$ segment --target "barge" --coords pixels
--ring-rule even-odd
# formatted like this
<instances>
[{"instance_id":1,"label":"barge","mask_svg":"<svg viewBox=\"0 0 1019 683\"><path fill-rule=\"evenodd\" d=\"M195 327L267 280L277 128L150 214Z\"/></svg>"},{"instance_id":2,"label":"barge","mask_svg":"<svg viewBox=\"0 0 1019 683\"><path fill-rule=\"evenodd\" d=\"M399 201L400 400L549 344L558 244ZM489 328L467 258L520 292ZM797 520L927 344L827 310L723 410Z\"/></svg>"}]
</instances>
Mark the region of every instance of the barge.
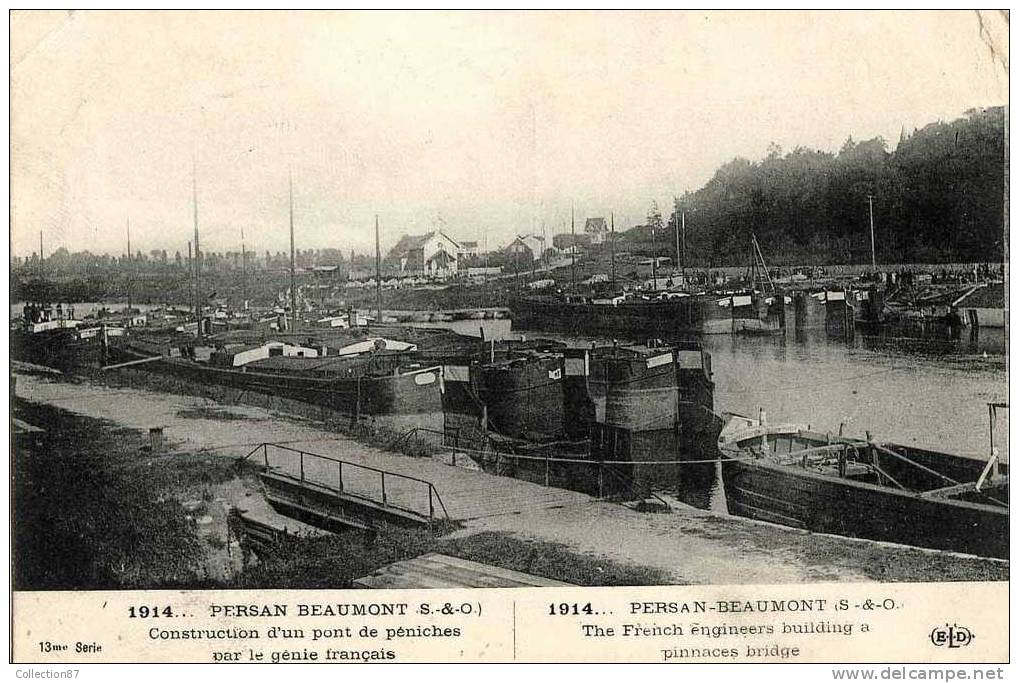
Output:
<instances>
[{"instance_id":1,"label":"barge","mask_svg":"<svg viewBox=\"0 0 1019 683\"><path fill-rule=\"evenodd\" d=\"M314 356L276 355L270 342L269 355L234 366L225 359L226 352L210 352L203 361L194 348L178 345L171 340L160 341L133 339L118 349L123 363L146 361L138 370L163 375L199 387L217 387L226 392L254 392L330 411L357 421L369 419L395 429L424 428L441 429L442 419L441 367L416 363L408 352L380 349L370 353L348 356Z\"/></svg>"},{"instance_id":2,"label":"barge","mask_svg":"<svg viewBox=\"0 0 1019 683\"><path fill-rule=\"evenodd\" d=\"M1003 559L1009 558L1008 485L1007 465L998 462L996 454L988 461L910 447L823 434L798 425L769 425L741 416L730 416L718 438L725 497L730 514L818 532L897 543Z\"/></svg>"}]
</instances>

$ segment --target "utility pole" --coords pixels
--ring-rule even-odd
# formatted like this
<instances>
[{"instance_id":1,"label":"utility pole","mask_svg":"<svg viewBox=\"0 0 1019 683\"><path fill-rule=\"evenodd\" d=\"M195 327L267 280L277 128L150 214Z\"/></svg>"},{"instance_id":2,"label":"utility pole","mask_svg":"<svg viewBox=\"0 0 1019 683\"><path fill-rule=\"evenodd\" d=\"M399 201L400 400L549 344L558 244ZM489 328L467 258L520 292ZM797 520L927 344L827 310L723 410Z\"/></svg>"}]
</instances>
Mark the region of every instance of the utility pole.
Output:
<instances>
[{"instance_id":1,"label":"utility pole","mask_svg":"<svg viewBox=\"0 0 1019 683\"><path fill-rule=\"evenodd\" d=\"M293 193L292 170L288 172L289 186L289 211L290 245L290 278L292 323L291 328L291 332L296 332L298 328L297 295L296 282L295 248L294 229L293 202Z\"/></svg>"},{"instance_id":2,"label":"utility pole","mask_svg":"<svg viewBox=\"0 0 1019 683\"><path fill-rule=\"evenodd\" d=\"M43 254L43 233L44 232L40 231L39 236L39 254L40 268L43 264L44 259Z\"/></svg>"},{"instance_id":3,"label":"utility pole","mask_svg":"<svg viewBox=\"0 0 1019 683\"><path fill-rule=\"evenodd\" d=\"M614 218L614 212L610 212L610 243L611 265L611 279L614 287L616 279L615 247Z\"/></svg>"},{"instance_id":4,"label":"utility pole","mask_svg":"<svg viewBox=\"0 0 1019 683\"><path fill-rule=\"evenodd\" d=\"M197 333L198 342L202 340L203 333L202 326L202 301L200 276L201 264L199 241L198 216L196 168L196 160L193 160L193 206L194 228L194 257L195 287L195 297L196 319L198 324Z\"/></svg>"},{"instance_id":5,"label":"utility pole","mask_svg":"<svg viewBox=\"0 0 1019 683\"><path fill-rule=\"evenodd\" d=\"M876 269L876 259L875 238L874 229L873 206L873 194L868 194L870 229L872 260L872 267Z\"/></svg>"},{"instance_id":6,"label":"utility pole","mask_svg":"<svg viewBox=\"0 0 1019 683\"><path fill-rule=\"evenodd\" d=\"M377 325L382 325L382 294L381 271L381 257L380 246L379 223L378 215L376 213L375 218L375 238L376 260L376 284L377 306Z\"/></svg>"}]
</instances>

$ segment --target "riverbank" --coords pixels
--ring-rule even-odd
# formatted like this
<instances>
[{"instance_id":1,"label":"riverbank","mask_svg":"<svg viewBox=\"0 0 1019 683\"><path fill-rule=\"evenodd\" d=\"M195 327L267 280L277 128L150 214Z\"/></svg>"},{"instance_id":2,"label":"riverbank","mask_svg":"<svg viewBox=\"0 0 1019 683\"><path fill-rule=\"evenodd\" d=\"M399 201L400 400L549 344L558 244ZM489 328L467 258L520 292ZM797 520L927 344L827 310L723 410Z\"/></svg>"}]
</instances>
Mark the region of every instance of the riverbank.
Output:
<instances>
[{"instance_id":1,"label":"riverbank","mask_svg":"<svg viewBox=\"0 0 1019 683\"><path fill-rule=\"evenodd\" d=\"M578 494L446 465L438 459L393 454L325 430L321 425L256 408L221 405L198 398L92 384L74 384L49 377L20 376L17 385L18 396L36 405L55 407L81 417L106 420L106 430L133 430L136 445L144 428L161 425L174 453L142 467L189 467L182 453L230 465L260 442L304 443L310 451L420 477L433 482L444 499L461 500L460 529L446 536L430 538L417 531L386 534L376 549L365 547L360 535L299 539L285 554L284 564L263 566L235 576L233 585L248 587L306 587L341 586L352 574L424 551L442 552L573 583L612 585L629 582L682 584L805 583L823 581L900 581L1007 580L1008 563L805 532L677 505L672 514L650 514ZM233 493L213 491L226 505L252 504L261 498L241 481L231 481ZM71 449L92 438L88 433L63 437ZM205 570L194 581L215 581L215 573ZM117 480L107 479L111 497L120 488ZM473 506L485 506L482 514L469 514ZM130 459L123 453L113 463Z\"/></svg>"},{"instance_id":2,"label":"riverbank","mask_svg":"<svg viewBox=\"0 0 1019 683\"><path fill-rule=\"evenodd\" d=\"M16 450L14 477L14 585L16 590L89 590L203 588L350 588L353 581L391 563L434 552L581 585L648 585L665 580L656 570L574 553L561 544L517 539L505 533L489 532L450 536L448 524L436 533L422 529L384 528L369 541L360 531L340 534L317 533L295 521L278 516L263 500L254 465L211 451L170 443L165 451L153 454L145 431L40 403L17 399L14 411L19 421L43 430ZM227 528L231 508L241 508L299 533L283 539L272 553L248 563L238 541ZM251 418L236 408L204 406L177 411L184 420L242 423Z\"/></svg>"},{"instance_id":3,"label":"riverbank","mask_svg":"<svg viewBox=\"0 0 1019 683\"><path fill-rule=\"evenodd\" d=\"M252 465L237 467L233 462L201 453L152 453L143 431L65 411L50 405L18 401L13 408L16 418L41 429L31 445L16 448L13 461L14 587L18 590L154 589L216 586L230 573L225 541L225 496L234 488L249 496L258 490Z\"/></svg>"}]
</instances>

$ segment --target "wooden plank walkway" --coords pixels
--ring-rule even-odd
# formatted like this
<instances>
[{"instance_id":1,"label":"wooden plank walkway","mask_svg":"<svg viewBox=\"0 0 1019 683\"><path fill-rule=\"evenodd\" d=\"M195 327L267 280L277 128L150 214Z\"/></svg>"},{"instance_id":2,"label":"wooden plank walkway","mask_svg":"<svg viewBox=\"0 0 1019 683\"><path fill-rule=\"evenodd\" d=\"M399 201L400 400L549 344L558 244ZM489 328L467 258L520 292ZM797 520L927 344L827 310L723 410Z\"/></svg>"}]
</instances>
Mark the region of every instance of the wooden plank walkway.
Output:
<instances>
[{"instance_id":1,"label":"wooden plank walkway","mask_svg":"<svg viewBox=\"0 0 1019 683\"><path fill-rule=\"evenodd\" d=\"M393 563L380 568L371 574L353 581L355 587L377 589L466 588L533 587L566 586L573 585L539 576L436 553L428 553L418 557Z\"/></svg>"},{"instance_id":2,"label":"wooden plank walkway","mask_svg":"<svg viewBox=\"0 0 1019 683\"><path fill-rule=\"evenodd\" d=\"M593 499L588 495L449 465L430 458L414 458L389 453L363 446L354 453L345 448L342 455L337 452L339 444L335 442L319 442L308 446L292 445L285 449L267 445L266 451L252 456L255 461L266 462L276 471L299 479L302 475L301 455L290 448L298 448L306 453L303 459L303 475L306 481L378 502L383 501L383 492L389 505L428 517L431 510L441 519L443 506L450 519L462 521L550 508L589 504ZM441 501L430 500L427 482L431 482ZM325 456L345 460L344 465L317 456ZM367 467L384 470L385 474L376 471Z\"/></svg>"}]
</instances>

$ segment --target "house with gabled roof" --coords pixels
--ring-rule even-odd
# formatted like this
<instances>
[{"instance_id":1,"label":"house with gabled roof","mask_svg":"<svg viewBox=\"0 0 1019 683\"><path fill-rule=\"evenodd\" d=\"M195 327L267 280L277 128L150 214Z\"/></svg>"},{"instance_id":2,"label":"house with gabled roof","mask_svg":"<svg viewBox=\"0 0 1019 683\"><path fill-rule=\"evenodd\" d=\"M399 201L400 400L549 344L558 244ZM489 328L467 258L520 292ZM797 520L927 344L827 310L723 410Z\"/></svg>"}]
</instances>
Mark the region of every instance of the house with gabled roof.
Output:
<instances>
[{"instance_id":1,"label":"house with gabled roof","mask_svg":"<svg viewBox=\"0 0 1019 683\"><path fill-rule=\"evenodd\" d=\"M543 237L534 235L518 235L506 248L506 252L513 260L538 261L544 255L545 249L545 241Z\"/></svg>"},{"instance_id":2,"label":"house with gabled roof","mask_svg":"<svg viewBox=\"0 0 1019 683\"><path fill-rule=\"evenodd\" d=\"M411 274L422 274L443 277L457 273L461 245L441 231L437 230L421 235L404 235L390 251L385 258L385 265L388 270Z\"/></svg>"}]
</instances>

